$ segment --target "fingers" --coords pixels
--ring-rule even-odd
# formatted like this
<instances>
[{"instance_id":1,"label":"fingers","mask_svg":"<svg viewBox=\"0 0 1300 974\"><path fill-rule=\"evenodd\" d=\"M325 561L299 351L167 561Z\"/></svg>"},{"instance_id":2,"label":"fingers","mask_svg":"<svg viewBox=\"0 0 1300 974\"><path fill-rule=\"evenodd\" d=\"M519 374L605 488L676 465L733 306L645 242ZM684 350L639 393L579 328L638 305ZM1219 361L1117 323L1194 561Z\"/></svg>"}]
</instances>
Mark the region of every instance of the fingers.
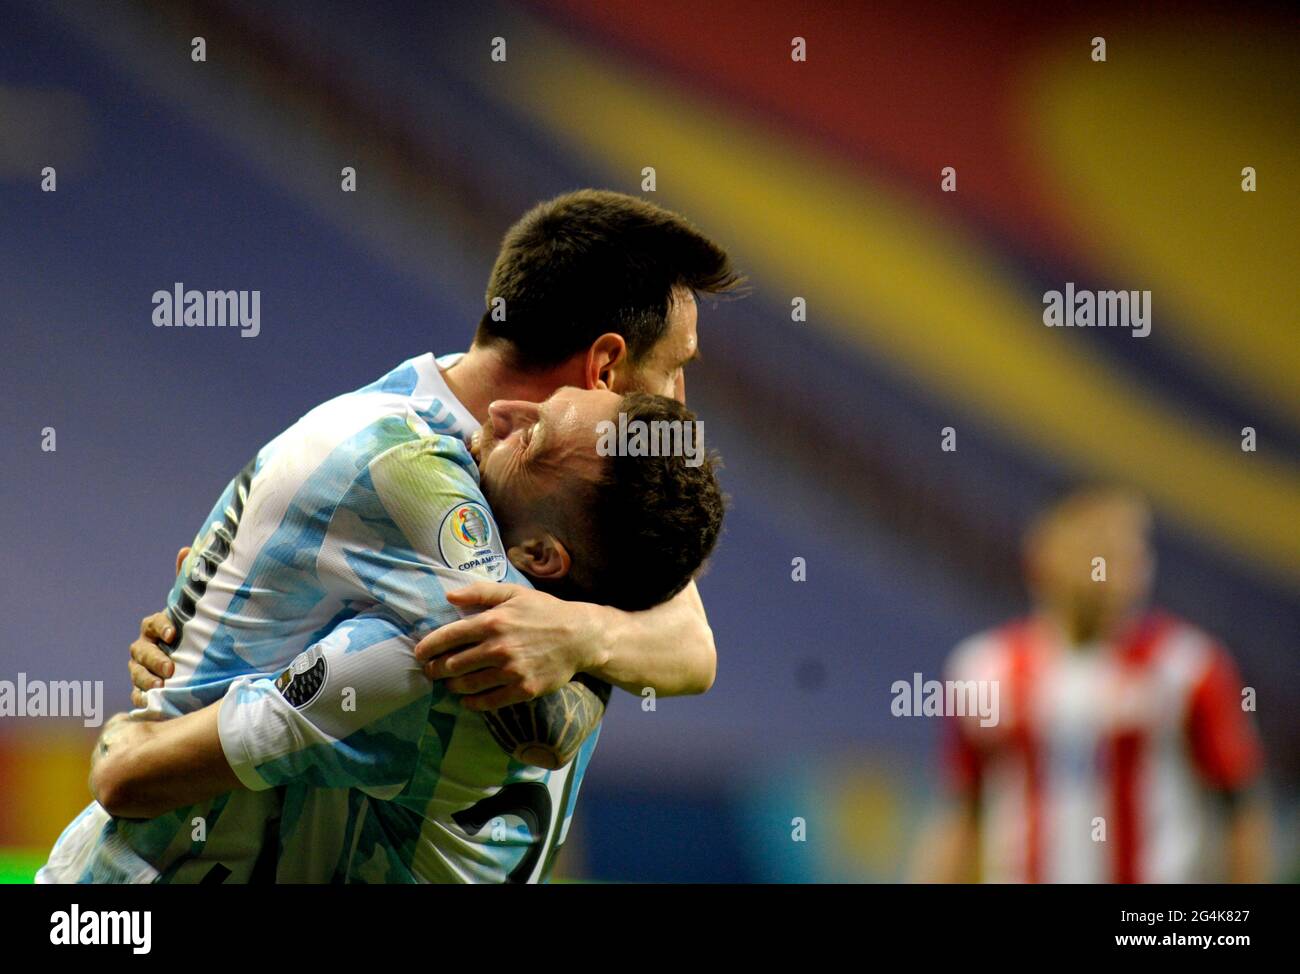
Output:
<instances>
[{"instance_id":1,"label":"fingers","mask_svg":"<svg viewBox=\"0 0 1300 974\"><path fill-rule=\"evenodd\" d=\"M502 670L495 668L489 668L462 676L449 679L445 682L445 686L453 692L461 695L478 694L501 687L508 686L512 681Z\"/></svg>"},{"instance_id":2,"label":"fingers","mask_svg":"<svg viewBox=\"0 0 1300 974\"><path fill-rule=\"evenodd\" d=\"M500 665L504 662L504 655L491 645L483 644L460 652L443 655L428 662L425 668L430 679L442 679L466 674Z\"/></svg>"},{"instance_id":3,"label":"fingers","mask_svg":"<svg viewBox=\"0 0 1300 974\"><path fill-rule=\"evenodd\" d=\"M484 582L477 582L459 589L450 590L445 593L448 601L460 608L468 608L473 607L484 608L500 604L516 596L523 588L519 585Z\"/></svg>"},{"instance_id":4,"label":"fingers","mask_svg":"<svg viewBox=\"0 0 1300 974\"><path fill-rule=\"evenodd\" d=\"M174 664L160 643L168 643L175 638L175 628L169 615L163 611L146 617L140 623L140 636L129 645L130 659L128 664L132 685L132 702L137 707L145 706L145 691L162 686L163 680L172 676L175 670Z\"/></svg>"},{"instance_id":5,"label":"fingers","mask_svg":"<svg viewBox=\"0 0 1300 974\"><path fill-rule=\"evenodd\" d=\"M494 647L485 645L461 652L442 656L430 661L423 666L425 676L432 680L444 679L456 676L462 676L493 667L500 667L505 661L504 655Z\"/></svg>"},{"instance_id":6,"label":"fingers","mask_svg":"<svg viewBox=\"0 0 1300 974\"><path fill-rule=\"evenodd\" d=\"M451 650L480 643L496 632L496 621L484 615L455 621L443 626L426 636L416 645L414 653L418 662L425 663Z\"/></svg>"},{"instance_id":7,"label":"fingers","mask_svg":"<svg viewBox=\"0 0 1300 974\"><path fill-rule=\"evenodd\" d=\"M148 670L133 660L128 663L131 680L133 687L133 701L136 690L142 692L154 688L162 686L162 682Z\"/></svg>"},{"instance_id":8,"label":"fingers","mask_svg":"<svg viewBox=\"0 0 1300 974\"><path fill-rule=\"evenodd\" d=\"M129 647L131 659L145 669L153 676L160 679L166 679L172 676L175 668L173 662L167 654L157 644L141 638L134 641Z\"/></svg>"},{"instance_id":9,"label":"fingers","mask_svg":"<svg viewBox=\"0 0 1300 974\"><path fill-rule=\"evenodd\" d=\"M156 644L142 638L133 642L130 646L130 658L140 665L152 675L160 680L170 678L174 673L174 663L166 653Z\"/></svg>"},{"instance_id":10,"label":"fingers","mask_svg":"<svg viewBox=\"0 0 1300 974\"><path fill-rule=\"evenodd\" d=\"M154 639L144 634L131 644L131 659L148 671L150 675L163 680L168 679L175 671L175 664L169 656ZM148 685L136 684L141 689L149 689ZM147 628L142 624L139 629Z\"/></svg>"},{"instance_id":11,"label":"fingers","mask_svg":"<svg viewBox=\"0 0 1300 974\"><path fill-rule=\"evenodd\" d=\"M156 643L159 642L170 643L175 635L175 629L170 617L166 612L159 612L146 617L141 621L140 633L143 638Z\"/></svg>"},{"instance_id":12,"label":"fingers","mask_svg":"<svg viewBox=\"0 0 1300 974\"><path fill-rule=\"evenodd\" d=\"M182 564L192 549L188 545L179 549L176 558L176 573L179 574Z\"/></svg>"},{"instance_id":13,"label":"fingers","mask_svg":"<svg viewBox=\"0 0 1300 974\"><path fill-rule=\"evenodd\" d=\"M461 702L468 709L474 711L485 711L494 710L524 702L533 698L517 685L509 687L504 687L482 694L462 697Z\"/></svg>"}]
</instances>

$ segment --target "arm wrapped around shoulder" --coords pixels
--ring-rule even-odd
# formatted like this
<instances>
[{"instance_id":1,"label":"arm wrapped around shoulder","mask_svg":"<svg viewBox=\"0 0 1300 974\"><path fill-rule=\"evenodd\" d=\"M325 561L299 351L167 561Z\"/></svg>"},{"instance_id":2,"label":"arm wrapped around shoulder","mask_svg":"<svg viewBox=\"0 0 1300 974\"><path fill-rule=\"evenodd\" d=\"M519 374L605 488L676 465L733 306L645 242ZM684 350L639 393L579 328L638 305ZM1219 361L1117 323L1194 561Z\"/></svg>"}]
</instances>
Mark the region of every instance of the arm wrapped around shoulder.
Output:
<instances>
[{"instance_id":1,"label":"arm wrapped around shoulder","mask_svg":"<svg viewBox=\"0 0 1300 974\"><path fill-rule=\"evenodd\" d=\"M600 723L611 692L610 684L580 672L564 687L542 697L482 714L492 735L503 750L520 762L555 771L572 760L587 737Z\"/></svg>"}]
</instances>

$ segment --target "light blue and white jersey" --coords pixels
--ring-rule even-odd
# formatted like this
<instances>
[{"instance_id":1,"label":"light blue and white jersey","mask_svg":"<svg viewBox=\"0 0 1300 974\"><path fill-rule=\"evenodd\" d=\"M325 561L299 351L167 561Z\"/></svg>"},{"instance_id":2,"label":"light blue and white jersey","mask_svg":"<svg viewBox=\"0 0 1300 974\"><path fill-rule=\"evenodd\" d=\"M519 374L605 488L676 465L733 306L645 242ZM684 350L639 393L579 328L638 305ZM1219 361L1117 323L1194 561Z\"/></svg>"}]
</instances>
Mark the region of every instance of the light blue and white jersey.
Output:
<instances>
[{"instance_id":1,"label":"light blue and white jersey","mask_svg":"<svg viewBox=\"0 0 1300 974\"><path fill-rule=\"evenodd\" d=\"M132 718L165 719L215 703L239 682L221 715L223 745L244 755L232 765L254 791L239 792L146 821L113 820L95 803L67 828L38 879L55 882L169 882L285 880L326 881L379 876L354 857L386 855L403 864L386 878L482 880L537 879L564 833L595 733L576 760L553 774L514 762L493 743L482 716L461 710L455 696L423 679L411 654L412 639L459 617L445 591L482 579L528 584L509 562L464 441L478 425L448 389L433 355L408 360L375 383L318 406L266 445L227 487L200 531L169 596L168 610L177 626L173 675ZM525 814L505 808L481 827L471 809L498 794L521 795L524 785L536 806L544 789L556 814L544 822L527 805ZM348 674L350 689L369 688L342 724L322 718L337 685L328 666ZM375 662L377 683L361 681L352 664ZM544 860L522 876L520 865L530 856ZM294 876L281 872L292 849ZM382 732L363 723L378 714ZM318 749L284 748L311 741Z\"/></svg>"},{"instance_id":2,"label":"light blue and white jersey","mask_svg":"<svg viewBox=\"0 0 1300 974\"><path fill-rule=\"evenodd\" d=\"M462 708L456 696L438 685L433 693L413 655L414 640L388 610L377 608L340 624L277 678L242 677L221 703L220 734L227 760L244 785L255 792L286 785L276 879L280 882L530 882L545 876L568 830L580 780L599 736L596 729L567 768L550 774L512 759L494 740L482 715Z\"/></svg>"}]
</instances>

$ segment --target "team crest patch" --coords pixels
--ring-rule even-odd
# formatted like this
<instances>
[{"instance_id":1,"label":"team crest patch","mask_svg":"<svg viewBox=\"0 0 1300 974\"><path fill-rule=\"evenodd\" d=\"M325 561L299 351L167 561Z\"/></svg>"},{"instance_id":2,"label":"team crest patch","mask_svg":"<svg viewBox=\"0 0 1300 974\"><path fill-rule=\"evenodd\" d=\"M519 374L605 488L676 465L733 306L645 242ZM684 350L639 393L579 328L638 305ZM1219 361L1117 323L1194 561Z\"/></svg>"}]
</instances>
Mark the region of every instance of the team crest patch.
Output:
<instances>
[{"instance_id":1,"label":"team crest patch","mask_svg":"<svg viewBox=\"0 0 1300 974\"><path fill-rule=\"evenodd\" d=\"M447 512L442 521L439 532L439 550L445 564L454 569L494 581L502 579L507 571L507 560L495 525L487 509L477 502L466 502L457 505Z\"/></svg>"},{"instance_id":2,"label":"team crest patch","mask_svg":"<svg viewBox=\"0 0 1300 974\"><path fill-rule=\"evenodd\" d=\"M311 703L320 692L325 682L328 667L321 647L315 647L298 657L276 680L276 687L295 709L301 709Z\"/></svg>"}]
</instances>

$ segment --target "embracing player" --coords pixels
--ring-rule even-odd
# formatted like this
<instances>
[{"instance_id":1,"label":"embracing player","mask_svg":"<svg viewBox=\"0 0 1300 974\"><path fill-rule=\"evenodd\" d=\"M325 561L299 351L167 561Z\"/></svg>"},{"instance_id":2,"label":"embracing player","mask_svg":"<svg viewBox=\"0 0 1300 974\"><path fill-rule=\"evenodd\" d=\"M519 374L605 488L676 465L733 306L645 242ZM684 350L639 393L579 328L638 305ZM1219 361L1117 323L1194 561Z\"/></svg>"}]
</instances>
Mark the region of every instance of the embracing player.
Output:
<instances>
[{"instance_id":1,"label":"embracing player","mask_svg":"<svg viewBox=\"0 0 1300 974\"><path fill-rule=\"evenodd\" d=\"M413 633L457 618L445 595L474 578L507 579L632 610L659 604L684 588L717 539L722 499L708 458L693 466L687 456L601 456L597 428L603 422L694 423L684 406L665 397L563 388L541 404L496 401L476 438L477 466L459 438L433 432L419 414L401 416L401 369L382 384L316 408L262 451L227 553L212 571L217 586L228 561L249 595L227 611L198 661L182 660L185 673L203 673L202 681L148 691L149 705L172 719L121 715L106 725L92 760L91 785L97 800L60 838L41 881L286 882L525 882L544 878L564 838L596 739L608 687L584 676L544 699L486 714L468 710L442 686L429 684L413 654ZM294 626L293 613L311 602L312 643L285 668L244 675L247 659L277 655L268 633ZM240 565L272 553L262 571ZM217 694L220 700L196 709L193 700Z\"/></svg>"},{"instance_id":2,"label":"embracing player","mask_svg":"<svg viewBox=\"0 0 1300 974\"><path fill-rule=\"evenodd\" d=\"M537 401L566 383L582 389L684 393L683 368L697 350L695 293L727 290L736 280L724 252L675 214L622 194L584 190L540 204L508 232L488 286L488 300L505 299L505 321L485 312L472 348L466 355L416 359L364 392L395 397L432 432L468 438L495 399ZM256 460L229 488L183 566L161 628L171 630L171 653L160 657L146 641L133 646L133 677L151 699L136 702L157 715L202 708L223 696L232 679L284 667L337 622L361 611L318 576L327 553L311 549L312 538L267 516L263 538L247 533L245 504L259 470ZM693 584L661 607L635 612L575 601L485 579L484 583L443 594L448 606L460 610L489 607L471 620L405 619L407 627L437 629L419 648L428 670L471 711L536 700L569 684L578 672L636 691L651 685L661 694L704 691L712 681L715 656L706 620ZM269 847L252 823L273 820L276 810L241 802L226 814L231 861L243 861ZM157 859L186 833L173 822L145 844ZM347 427L326 422L320 435L347 435ZM273 493L270 501L288 510L298 499ZM169 681L165 692L140 664L147 664ZM291 597L278 599L286 575L294 580ZM248 638L233 639L230 624L244 624ZM120 880L139 865L128 855ZM305 479L310 490L339 487ZM105 856L106 875L114 875L111 856ZM477 512L460 526L478 524ZM208 833L203 846L219 846ZM301 808L281 811L301 818Z\"/></svg>"}]
</instances>

